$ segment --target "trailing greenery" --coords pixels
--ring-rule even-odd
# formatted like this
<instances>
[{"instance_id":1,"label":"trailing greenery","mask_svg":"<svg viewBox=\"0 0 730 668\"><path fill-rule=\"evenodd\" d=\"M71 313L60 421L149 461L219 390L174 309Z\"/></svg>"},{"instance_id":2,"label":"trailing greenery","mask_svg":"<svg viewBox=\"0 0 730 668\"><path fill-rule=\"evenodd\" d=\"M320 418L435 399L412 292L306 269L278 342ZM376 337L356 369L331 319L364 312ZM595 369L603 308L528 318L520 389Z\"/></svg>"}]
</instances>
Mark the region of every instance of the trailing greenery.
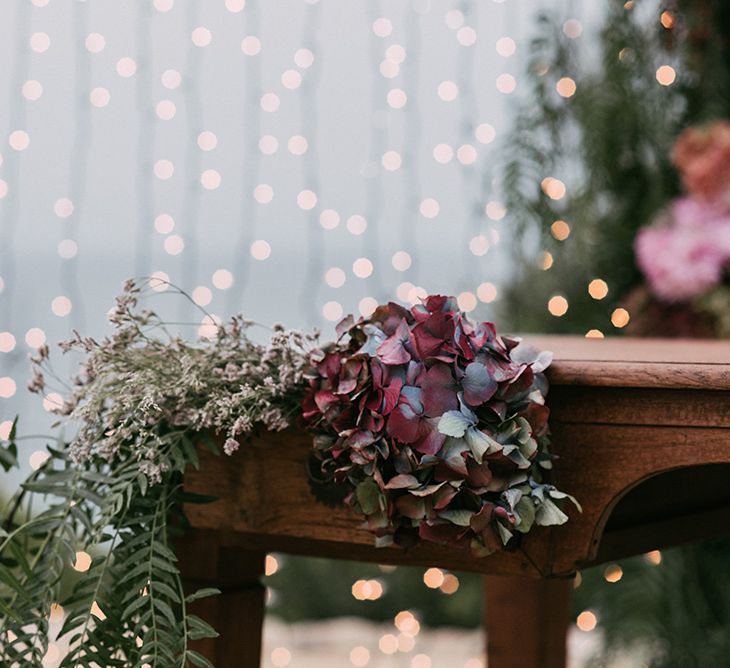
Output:
<instances>
[{"instance_id":1,"label":"trailing greenery","mask_svg":"<svg viewBox=\"0 0 730 668\"><path fill-rule=\"evenodd\" d=\"M237 317L222 326L206 321L199 342L191 343L171 334L156 312L137 308L147 283L129 282L110 317L115 329L113 335L98 342L78 335L63 348L86 352L84 367L65 398L47 392L47 378L51 376L48 348L40 349L30 388L57 402L56 411L74 436L67 442L62 438L47 447L48 459L26 481L4 511L0 536L0 666L40 666L49 646L50 620L54 614L64 620L57 634L69 648L61 667L211 666L210 662L191 648L191 641L217 635L205 621L190 613L190 603L217 591L209 588L186 595L173 546L174 539L186 525L182 504L210 500L184 492L183 475L187 467L198 467L197 443L220 452L206 433L218 432L225 440L224 449L229 454L256 429L283 430L300 408L307 345L317 337L275 328L267 347L254 343L246 333L251 324ZM5 470L17 465L16 425L0 447L0 463ZM65 583L73 565L77 570L70 590ZM92 558L88 568L79 561L79 553ZM43 507L32 501L41 496Z\"/></svg>"}]
</instances>

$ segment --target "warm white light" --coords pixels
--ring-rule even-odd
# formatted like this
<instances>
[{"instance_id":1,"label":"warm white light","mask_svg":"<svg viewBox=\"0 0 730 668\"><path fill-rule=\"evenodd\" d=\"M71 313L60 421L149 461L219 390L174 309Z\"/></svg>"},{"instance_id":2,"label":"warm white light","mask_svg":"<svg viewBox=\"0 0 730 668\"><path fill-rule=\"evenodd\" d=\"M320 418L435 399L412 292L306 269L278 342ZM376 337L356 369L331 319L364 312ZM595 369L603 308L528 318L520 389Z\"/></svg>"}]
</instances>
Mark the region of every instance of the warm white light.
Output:
<instances>
[{"instance_id":1,"label":"warm white light","mask_svg":"<svg viewBox=\"0 0 730 668\"><path fill-rule=\"evenodd\" d=\"M460 163L464 165L471 165L476 161L477 157L477 152L474 146L470 144L462 144L457 150L457 158Z\"/></svg>"},{"instance_id":2,"label":"warm white light","mask_svg":"<svg viewBox=\"0 0 730 668\"><path fill-rule=\"evenodd\" d=\"M495 48L498 54L503 57L509 57L515 54L516 49L516 45L515 41L511 38L505 36L498 39L495 45Z\"/></svg>"},{"instance_id":3,"label":"warm white light","mask_svg":"<svg viewBox=\"0 0 730 668\"><path fill-rule=\"evenodd\" d=\"M407 94L403 90L398 88L394 88L389 91L387 95L387 102L390 107L395 109L399 109L403 108L406 104L407 100Z\"/></svg>"},{"instance_id":4,"label":"warm white light","mask_svg":"<svg viewBox=\"0 0 730 668\"><path fill-rule=\"evenodd\" d=\"M117 61L116 68L118 75L124 78L128 78L133 76L136 72L137 68L136 62L133 58L129 57L122 57Z\"/></svg>"},{"instance_id":5,"label":"warm white light","mask_svg":"<svg viewBox=\"0 0 730 668\"><path fill-rule=\"evenodd\" d=\"M170 120L175 117L176 111L176 105L170 100L162 100L156 104L156 115L162 120Z\"/></svg>"},{"instance_id":6,"label":"warm white light","mask_svg":"<svg viewBox=\"0 0 730 668\"><path fill-rule=\"evenodd\" d=\"M101 87L97 87L91 90L89 95L89 99L91 103L94 107L101 108L105 107L109 104L110 98L110 93L107 88Z\"/></svg>"},{"instance_id":7,"label":"warm white light","mask_svg":"<svg viewBox=\"0 0 730 668\"><path fill-rule=\"evenodd\" d=\"M472 27L468 26L464 26L457 30L457 41L463 46L471 46L475 44L477 40L477 33Z\"/></svg>"},{"instance_id":8,"label":"warm white light","mask_svg":"<svg viewBox=\"0 0 730 668\"><path fill-rule=\"evenodd\" d=\"M8 142L11 148L17 151L23 151L30 145L30 138L27 132L23 130L14 130L9 136Z\"/></svg>"},{"instance_id":9,"label":"warm white light","mask_svg":"<svg viewBox=\"0 0 730 668\"><path fill-rule=\"evenodd\" d=\"M358 236L362 234L366 231L367 227L367 222L365 218L358 214L356 214L349 217L346 224L348 231L352 234Z\"/></svg>"},{"instance_id":10,"label":"warm white light","mask_svg":"<svg viewBox=\"0 0 730 668\"><path fill-rule=\"evenodd\" d=\"M73 565L74 570L80 572L84 572L88 571L92 563L92 558L87 552L83 551L77 551L75 557L75 562Z\"/></svg>"},{"instance_id":11,"label":"warm white light","mask_svg":"<svg viewBox=\"0 0 730 668\"><path fill-rule=\"evenodd\" d=\"M58 198L54 204L54 211L55 215L59 217L64 219L70 217L74 210L74 206L73 202L69 198Z\"/></svg>"},{"instance_id":12,"label":"warm white light","mask_svg":"<svg viewBox=\"0 0 730 668\"><path fill-rule=\"evenodd\" d=\"M676 72L674 68L668 65L661 65L656 71L656 79L661 85L666 86L673 84L676 79Z\"/></svg>"},{"instance_id":13,"label":"warm white light","mask_svg":"<svg viewBox=\"0 0 730 668\"><path fill-rule=\"evenodd\" d=\"M404 271L408 270L411 266L412 262L411 256L407 252L403 251L397 251L392 257L392 264L394 268L398 271Z\"/></svg>"},{"instance_id":14,"label":"warm white light","mask_svg":"<svg viewBox=\"0 0 730 668\"><path fill-rule=\"evenodd\" d=\"M338 288L343 286L346 280L346 274L341 268L337 267L333 267L328 270L325 274L325 281L327 285L334 288Z\"/></svg>"},{"instance_id":15,"label":"warm white light","mask_svg":"<svg viewBox=\"0 0 730 668\"><path fill-rule=\"evenodd\" d=\"M304 69L309 68L313 64L314 60L314 55L311 50L305 48L301 48L296 51L294 57L294 61L297 66Z\"/></svg>"},{"instance_id":16,"label":"warm white light","mask_svg":"<svg viewBox=\"0 0 730 668\"><path fill-rule=\"evenodd\" d=\"M225 0L225 6L227 10L233 13L237 13L241 12L245 8L246 0Z\"/></svg>"},{"instance_id":17,"label":"warm white light","mask_svg":"<svg viewBox=\"0 0 730 668\"><path fill-rule=\"evenodd\" d=\"M276 137L269 135L265 135L260 138L259 143L259 148L261 152L265 155L273 155L278 149L279 143Z\"/></svg>"},{"instance_id":18,"label":"warm white light","mask_svg":"<svg viewBox=\"0 0 730 668\"><path fill-rule=\"evenodd\" d=\"M165 252L173 256L178 255L183 252L185 244L183 239L181 236L173 234L167 237L164 242L163 245Z\"/></svg>"},{"instance_id":19,"label":"warm white light","mask_svg":"<svg viewBox=\"0 0 730 668\"><path fill-rule=\"evenodd\" d=\"M459 91L458 87L455 82L446 80L440 83L437 90L438 96L441 100L446 101L451 101L455 100L458 95Z\"/></svg>"},{"instance_id":20,"label":"warm white light","mask_svg":"<svg viewBox=\"0 0 730 668\"><path fill-rule=\"evenodd\" d=\"M151 274L148 282L150 286L154 291L158 292L162 292L166 291L169 287L169 283L170 279L168 274L162 271L156 271Z\"/></svg>"},{"instance_id":21,"label":"warm white light","mask_svg":"<svg viewBox=\"0 0 730 668\"><path fill-rule=\"evenodd\" d=\"M267 184L260 184L255 187L253 195L256 201L261 204L266 204L271 202L273 198L274 194L273 188Z\"/></svg>"},{"instance_id":22,"label":"warm white light","mask_svg":"<svg viewBox=\"0 0 730 668\"><path fill-rule=\"evenodd\" d=\"M282 73L281 79L282 85L286 88L290 90L296 89L300 87L302 82L302 76L298 71L293 69L289 69Z\"/></svg>"},{"instance_id":23,"label":"warm white light","mask_svg":"<svg viewBox=\"0 0 730 668\"><path fill-rule=\"evenodd\" d=\"M35 80L28 80L23 84L22 89L22 93L25 99L32 101L38 100L42 95L43 91L43 87L41 83Z\"/></svg>"},{"instance_id":24,"label":"warm white light","mask_svg":"<svg viewBox=\"0 0 730 668\"><path fill-rule=\"evenodd\" d=\"M265 112L272 113L278 110L280 106L280 100L277 94L271 93L265 93L261 98L260 102L260 106Z\"/></svg>"},{"instance_id":25,"label":"warm white light","mask_svg":"<svg viewBox=\"0 0 730 668\"><path fill-rule=\"evenodd\" d=\"M436 161L441 164L445 164L451 161L453 157L454 153L453 148L447 144L439 144L434 147L433 152L433 156Z\"/></svg>"},{"instance_id":26,"label":"warm white light","mask_svg":"<svg viewBox=\"0 0 730 668\"><path fill-rule=\"evenodd\" d=\"M382 159L382 164L384 168L388 171L396 171L401 167L402 163L402 159L399 153L395 151L391 150L383 154Z\"/></svg>"},{"instance_id":27,"label":"warm white light","mask_svg":"<svg viewBox=\"0 0 730 668\"><path fill-rule=\"evenodd\" d=\"M306 153L308 149L308 142L306 138L300 135L293 135L288 141L287 145L288 149L293 155L300 156Z\"/></svg>"},{"instance_id":28,"label":"warm white light","mask_svg":"<svg viewBox=\"0 0 730 668\"><path fill-rule=\"evenodd\" d=\"M85 46L87 50L91 53L99 53L105 49L106 43L104 36L98 33L90 33L85 40Z\"/></svg>"},{"instance_id":29,"label":"warm white light","mask_svg":"<svg viewBox=\"0 0 730 668\"><path fill-rule=\"evenodd\" d=\"M218 143L217 136L213 132L209 131L203 131L198 135L197 142L198 147L202 150L207 152L215 149Z\"/></svg>"},{"instance_id":30,"label":"warm white light","mask_svg":"<svg viewBox=\"0 0 730 668\"><path fill-rule=\"evenodd\" d=\"M332 209L324 209L320 214L319 220L321 225L324 229L331 230L335 229L339 225L340 221L340 217L338 212Z\"/></svg>"},{"instance_id":31,"label":"warm white light","mask_svg":"<svg viewBox=\"0 0 730 668\"><path fill-rule=\"evenodd\" d=\"M388 18L380 17L373 22L372 28L375 35L379 37L385 37L389 36L392 32L393 27L391 22Z\"/></svg>"},{"instance_id":32,"label":"warm white light","mask_svg":"<svg viewBox=\"0 0 730 668\"><path fill-rule=\"evenodd\" d=\"M170 160L162 159L155 162L154 167L154 172L155 176L161 180L168 180L173 176L174 172L174 164Z\"/></svg>"},{"instance_id":33,"label":"warm white light","mask_svg":"<svg viewBox=\"0 0 730 668\"><path fill-rule=\"evenodd\" d=\"M448 11L445 15L445 22L448 27L453 30L457 30L463 25L464 21L464 15L459 9L453 9Z\"/></svg>"},{"instance_id":34,"label":"warm white light","mask_svg":"<svg viewBox=\"0 0 730 668\"><path fill-rule=\"evenodd\" d=\"M477 299L475 295L470 292L466 291L459 294L457 298L457 302L461 310L465 312L471 312L476 308L477 304Z\"/></svg>"},{"instance_id":35,"label":"warm white light","mask_svg":"<svg viewBox=\"0 0 730 668\"><path fill-rule=\"evenodd\" d=\"M504 218L506 214L506 209L502 203L495 201L489 201L485 206L485 213L490 220L498 221Z\"/></svg>"},{"instance_id":36,"label":"warm white light","mask_svg":"<svg viewBox=\"0 0 730 668\"><path fill-rule=\"evenodd\" d=\"M358 305L359 311L363 317L369 317L376 309L378 305L377 300L372 297L366 297L361 299Z\"/></svg>"},{"instance_id":37,"label":"warm white light","mask_svg":"<svg viewBox=\"0 0 730 668\"><path fill-rule=\"evenodd\" d=\"M199 47L203 47L207 46L211 43L212 39L212 35L211 31L207 28L203 26L199 26L192 31L191 35L191 39L194 45Z\"/></svg>"},{"instance_id":38,"label":"warm white light","mask_svg":"<svg viewBox=\"0 0 730 668\"><path fill-rule=\"evenodd\" d=\"M15 395L17 387L15 382L11 377L5 376L7 377L0 377L0 398L9 398Z\"/></svg>"},{"instance_id":39,"label":"warm white light","mask_svg":"<svg viewBox=\"0 0 730 668\"><path fill-rule=\"evenodd\" d=\"M569 19L564 22L563 27L563 31L565 35L571 39L576 39L581 35L583 31L582 24L576 19Z\"/></svg>"},{"instance_id":40,"label":"warm white light","mask_svg":"<svg viewBox=\"0 0 730 668\"><path fill-rule=\"evenodd\" d=\"M57 251L59 255L62 259L70 259L76 256L78 251L78 247L77 243L73 240L69 239L64 239L59 242L57 247Z\"/></svg>"},{"instance_id":41,"label":"warm white light","mask_svg":"<svg viewBox=\"0 0 730 668\"><path fill-rule=\"evenodd\" d=\"M220 290L226 290L232 287L234 280L233 274L228 269L217 269L212 276L212 283L214 287Z\"/></svg>"},{"instance_id":42,"label":"warm white light","mask_svg":"<svg viewBox=\"0 0 730 668\"><path fill-rule=\"evenodd\" d=\"M161 76L161 81L163 86L168 89L175 89L179 87L181 83L182 78L180 73L176 70L172 69L167 69Z\"/></svg>"},{"instance_id":43,"label":"warm white light","mask_svg":"<svg viewBox=\"0 0 730 668\"><path fill-rule=\"evenodd\" d=\"M192 299L194 303L200 306L205 306L209 305L213 298L212 291L208 287L204 286L199 286L194 288L191 294Z\"/></svg>"},{"instance_id":44,"label":"warm white light","mask_svg":"<svg viewBox=\"0 0 730 668\"><path fill-rule=\"evenodd\" d=\"M506 94L512 93L515 89L517 84L515 79L513 75L505 73L498 75L496 82L496 87L499 92Z\"/></svg>"},{"instance_id":45,"label":"warm white light","mask_svg":"<svg viewBox=\"0 0 730 668\"><path fill-rule=\"evenodd\" d=\"M207 190L215 190L221 185L222 177L218 171L213 169L208 169L203 171L200 178L201 185Z\"/></svg>"},{"instance_id":46,"label":"warm white light","mask_svg":"<svg viewBox=\"0 0 730 668\"><path fill-rule=\"evenodd\" d=\"M44 331L40 328L34 327L27 330L25 337L25 341L28 346L35 349L39 348L46 343L46 335Z\"/></svg>"},{"instance_id":47,"label":"warm white light","mask_svg":"<svg viewBox=\"0 0 730 668\"><path fill-rule=\"evenodd\" d=\"M372 274L373 270L373 264L369 259L365 258L359 258L354 261L352 266L352 270L355 276L359 278L364 279L368 277Z\"/></svg>"},{"instance_id":48,"label":"warm white light","mask_svg":"<svg viewBox=\"0 0 730 668\"><path fill-rule=\"evenodd\" d=\"M469 244L469 248L472 254L476 256L481 256L485 255L488 251L489 247L489 241L485 235L477 235L470 240Z\"/></svg>"},{"instance_id":49,"label":"warm white light","mask_svg":"<svg viewBox=\"0 0 730 668\"><path fill-rule=\"evenodd\" d=\"M498 292L496 287L492 283L488 282L484 282L478 286L477 291L477 295L480 301L486 303L490 303L494 301L497 297Z\"/></svg>"},{"instance_id":50,"label":"warm white light","mask_svg":"<svg viewBox=\"0 0 730 668\"><path fill-rule=\"evenodd\" d=\"M30 41L30 45L32 50L37 53L43 53L49 49L50 45L50 38L46 33L42 32L37 32L31 35Z\"/></svg>"},{"instance_id":51,"label":"warm white light","mask_svg":"<svg viewBox=\"0 0 730 668\"><path fill-rule=\"evenodd\" d=\"M422 200L420 204L419 210L422 216L426 218L431 219L435 218L439 214L440 208L439 202L433 198L427 198Z\"/></svg>"},{"instance_id":52,"label":"warm white light","mask_svg":"<svg viewBox=\"0 0 730 668\"><path fill-rule=\"evenodd\" d=\"M350 653L350 662L355 666L359 667L363 667L367 665L370 660L370 653L368 649L362 646L357 646L352 649Z\"/></svg>"},{"instance_id":53,"label":"warm white light","mask_svg":"<svg viewBox=\"0 0 730 668\"><path fill-rule=\"evenodd\" d=\"M72 309L72 302L67 296L57 296L52 300L51 307L53 314L59 317L64 317L70 314Z\"/></svg>"},{"instance_id":54,"label":"warm white light","mask_svg":"<svg viewBox=\"0 0 730 668\"><path fill-rule=\"evenodd\" d=\"M277 668L283 668L289 665L291 661L292 656L290 651L284 647L280 647L274 649L271 653L271 661L273 665Z\"/></svg>"},{"instance_id":55,"label":"warm white light","mask_svg":"<svg viewBox=\"0 0 730 668\"><path fill-rule=\"evenodd\" d=\"M175 222L172 216L168 214L164 213L156 216L154 223L155 230L161 234L168 234L172 232L175 226Z\"/></svg>"},{"instance_id":56,"label":"warm white light","mask_svg":"<svg viewBox=\"0 0 730 668\"><path fill-rule=\"evenodd\" d=\"M271 252L271 246L267 241L263 240L257 240L252 243L250 249L251 254L254 259L261 260L266 260L270 256Z\"/></svg>"},{"instance_id":57,"label":"warm white light","mask_svg":"<svg viewBox=\"0 0 730 668\"><path fill-rule=\"evenodd\" d=\"M8 353L15 349L16 345L16 340L13 334L7 331L3 331L5 332L0 332L0 353Z\"/></svg>"},{"instance_id":58,"label":"warm white light","mask_svg":"<svg viewBox=\"0 0 730 668\"><path fill-rule=\"evenodd\" d=\"M496 137L496 132L494 127L490 124L486 123L483 123L476 127L475 134L477 139L480 143L487 144L491 143Z\"/></svg>"},{"instance_id":59,"label":"warm white light","mask_svg":"<svg viewBox=\"0 0 730 668\"><path fill-rule=\"evenodd\" d=\"M567 299L563 296L559 295L555 295L548 300L548 309L551 314L556 317L561 317L567 313L569 307Z\"/></svg>"},{"instance_id":60,"label":"warm white light","mask_svg":"<svg viewBox=\"0 0 730 668\"><path fill-rule=\"evenodd\" d=\"M329 321L337 321L342 318L343 310L341 304L335 301L330 301L325 303L322 309L322 312L325 318Z\"/></svg>"},{"instance_id":61,"label":"warm white light","mask_svg":"<svg viewBox=\"0 0 730 668\"><path fill-rule=\"evenodd\" d=\"M318 200L316 193L310 190L303 190L298 193L297 198L297 204L301 209L305 210L309 210L313 209L316 205Z\"/></svg>"},{"instance_id":62,"label":"warm white light","mask_svg":"<svg viewBox=\"0 0 730 668\"><path fill-rule=\"evenodd\" d=\"M241 43L241 50L245 55L249 56L253 56L258 54L261 50L261 43L258 37L252 35L244 38Z\"/></svg>"}]
</instances>

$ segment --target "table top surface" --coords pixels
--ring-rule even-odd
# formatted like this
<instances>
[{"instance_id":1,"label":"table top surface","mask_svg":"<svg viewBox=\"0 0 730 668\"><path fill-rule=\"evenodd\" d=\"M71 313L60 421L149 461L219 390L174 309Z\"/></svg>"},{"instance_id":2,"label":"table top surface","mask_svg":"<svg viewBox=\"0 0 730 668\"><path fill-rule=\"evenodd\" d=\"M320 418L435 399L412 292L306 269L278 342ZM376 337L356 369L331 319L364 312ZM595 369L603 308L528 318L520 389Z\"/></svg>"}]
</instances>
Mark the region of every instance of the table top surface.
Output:
<instances>
[{"instance_id":1,"label":"table top surface","mask_svg":"<svg viewBox=\"0 0 730 668\"><path fill-rule=\"evenodd\" d=\"M656 339L620 337L610 337L603 339L590 339L578 336L523 335L526 341L540 348L554 352L554 362L548 374L553 385L577 385L730 390L730 341L687 339Z\"/></svg>"}]
</instances>

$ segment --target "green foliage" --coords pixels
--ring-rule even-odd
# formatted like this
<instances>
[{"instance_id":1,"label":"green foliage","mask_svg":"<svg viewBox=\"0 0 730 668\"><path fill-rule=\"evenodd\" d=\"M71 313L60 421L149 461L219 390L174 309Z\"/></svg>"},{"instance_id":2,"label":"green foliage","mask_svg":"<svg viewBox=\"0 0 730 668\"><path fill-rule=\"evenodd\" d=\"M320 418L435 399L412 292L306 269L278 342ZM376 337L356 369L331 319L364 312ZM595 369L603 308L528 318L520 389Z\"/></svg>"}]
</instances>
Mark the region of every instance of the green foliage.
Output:
<instances>
[{"instance_id":1,"label":"green foliage","mask_svg":"<svg viewBox=\"0 0 730 668\"><path fill-rule=\"evenodd\" d=\"M189 601L216 592L204 589L186 598L171 541L176 529L184 523L181 511L184 495L181 482L184 468L197 462L187 434L181 433L160 454L165 472L159 484L148 485L131 454L119 455L113 465L97 457L81 464L70 461L64 442L48 448L50 458L28 478L4 515L0 558L0 665L40 666L49 644L49 618L53 604L60 604L67 615L58 634L71 646L61 665L65 668L103 665L107 667L209 665L189 648L189 641L215 635L213 628L187 611ZM75 563L78 550L94 555L89 569L78 575L70 591L64 592L63 579ZM43 496L47 509L31 516L29 497ZM7 450L15 446L13 432L8 444L1 446ZM28 513L24 520L17 519L24 509Z\"/></svg>"}]
</instances>

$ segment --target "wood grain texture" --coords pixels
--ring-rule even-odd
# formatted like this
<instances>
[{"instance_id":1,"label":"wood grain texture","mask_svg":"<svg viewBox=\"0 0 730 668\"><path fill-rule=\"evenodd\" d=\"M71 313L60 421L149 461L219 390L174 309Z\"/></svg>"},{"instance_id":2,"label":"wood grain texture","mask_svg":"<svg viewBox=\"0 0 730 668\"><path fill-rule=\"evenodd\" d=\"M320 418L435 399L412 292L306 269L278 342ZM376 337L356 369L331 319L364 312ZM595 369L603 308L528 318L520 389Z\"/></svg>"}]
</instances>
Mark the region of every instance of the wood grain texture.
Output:
<instances>
[{"instance_id":1,"label":"wood grain texture","mask_svg":"<svg viewBox=\"0 0 730 668\"><path fill-rule=\"evenodd\" d=\"M718 341L638 339L623 337L600 339L588 339L581 337L542 336L525 336L526 341L540 348L554 352L554 363L547 373L553 385L563 385L692 389L730 390L730 341Z\"/></svg>"},{"instance_id":2,"label":"wood grain texture","mask_svg":"<svg viewBox=\"0 0 730 668\"><path fill-rule=\"evenodd\" d=\"M570 593L572 589L572 580L566 579L544 580L532 580L518 577L486 576L484 580L485 592L485 618L488 668L564 668L566 664L566 647L569 616Z\"/></svg>"}]
</instances>

